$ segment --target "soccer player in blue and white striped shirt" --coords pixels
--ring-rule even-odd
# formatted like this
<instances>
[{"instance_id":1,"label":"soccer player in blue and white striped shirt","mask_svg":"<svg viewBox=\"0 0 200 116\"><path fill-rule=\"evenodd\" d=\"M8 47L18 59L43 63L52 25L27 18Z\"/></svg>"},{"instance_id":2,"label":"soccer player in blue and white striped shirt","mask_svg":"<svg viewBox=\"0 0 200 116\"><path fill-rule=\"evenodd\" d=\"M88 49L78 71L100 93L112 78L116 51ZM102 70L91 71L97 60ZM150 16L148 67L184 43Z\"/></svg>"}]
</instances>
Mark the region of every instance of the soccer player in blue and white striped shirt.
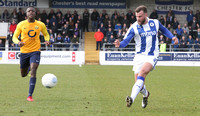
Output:
<instances>
[{"instance_id":1,"label":"soccer player in blue and white striped shirt","mask_svg":"<svg viewBox=\"0 0 200 116\"><path fill-rule=\"evenodd\" d=\"M173 36L171 32L166 28L156 19L149 19L147 16L147 10L146 6L142 5L138 7L137 7L135 11L136 13L136 17L137 21L133 24L131 25L122 41L116 40L114 43L116 48L117 47L122 48L126 47L131 40L133 38L134 38L136 45L136 54L134 58L134 65L133 70L135 74L135 83L132 89L131 96L127 96L126 100L127 104L127 107L130 107L134 101L139 92L143 94L142 107L144 108L147 106L148 98L150 94L147 90L144 84L144 81L147 75L155 66L157 62L159 54L159 48L158 31L162 32L165 36L175 41L175 44L178 44L178 39L174 36Z\"/></svg>"}]
</instances>

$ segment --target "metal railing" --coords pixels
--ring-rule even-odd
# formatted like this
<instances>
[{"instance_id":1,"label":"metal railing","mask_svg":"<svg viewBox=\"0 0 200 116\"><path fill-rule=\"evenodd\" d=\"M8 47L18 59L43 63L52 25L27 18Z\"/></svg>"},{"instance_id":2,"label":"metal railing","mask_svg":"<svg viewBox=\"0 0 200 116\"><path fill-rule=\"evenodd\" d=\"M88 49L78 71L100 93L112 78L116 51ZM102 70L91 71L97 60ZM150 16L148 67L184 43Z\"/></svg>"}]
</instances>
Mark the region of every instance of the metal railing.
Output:
<instances>
[{"instance_id":1,"label":"metal railing","mask_svg":"<svg viewBox=\"0 0 200 116\"><path fill-rule=\"evenodd\" d=\"M83 50L82 45L81 43L55 43L51 44L48 46L47 46L43 43L41 43L41 51L81 51ZM14 51L18 51L20 50L20 46L19 48L15 43L15 46L13 47L0 47L0 50L5 51L5 50Z\"/></svg>"},{"instance_id":2,"label":"metal railing","mask_svg":"<svg viewBox=\"0 0 200 116\"><path fill-rule=\"evenodd\" d=\"M114 44L108 43L103 43L102 50L105 51L135 51L135 43L130 43L124 48L115 48ZM193 52L200 51L200 44L199 46L198 44L199 48L195 48L195 45L197 44L190 44L185 46L191 46L188 48L189 47L181 48L180 49L180 44L178 44L179 46L178 48L174 48L174 44L168 44L169 48L166 48L166 51L169 52L180 52L178 51L185 52Z\"/></svg>"}]
</instances>

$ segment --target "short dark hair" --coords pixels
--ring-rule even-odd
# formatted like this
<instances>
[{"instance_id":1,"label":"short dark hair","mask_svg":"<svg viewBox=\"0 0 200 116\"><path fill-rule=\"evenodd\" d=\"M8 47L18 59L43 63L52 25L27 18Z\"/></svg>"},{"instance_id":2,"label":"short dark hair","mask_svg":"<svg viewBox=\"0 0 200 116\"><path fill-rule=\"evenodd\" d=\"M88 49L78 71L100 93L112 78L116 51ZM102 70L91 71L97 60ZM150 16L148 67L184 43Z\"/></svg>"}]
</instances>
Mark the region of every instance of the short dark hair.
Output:
<instances>
[{"instance_id":1,"label":"short dark hair","mask_svg":"<svg viewBox=\"0 0 200 116\"><path fill-rule=\"evenodd\" d=\"M137 13L141 11L144 11L142 12L147 13L147 7L143 5L138 6L135 10L136 14Z\"/></svg>"}]
</instances>

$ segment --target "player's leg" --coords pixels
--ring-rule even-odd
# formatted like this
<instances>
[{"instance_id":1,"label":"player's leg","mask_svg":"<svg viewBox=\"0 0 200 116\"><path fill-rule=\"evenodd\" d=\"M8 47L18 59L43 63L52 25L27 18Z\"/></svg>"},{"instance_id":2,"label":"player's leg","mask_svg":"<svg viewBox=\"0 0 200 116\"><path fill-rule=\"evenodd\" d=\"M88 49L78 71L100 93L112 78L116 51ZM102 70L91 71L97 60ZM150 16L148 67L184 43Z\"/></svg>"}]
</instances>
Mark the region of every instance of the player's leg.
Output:
<instances>
[{"instance_id":1,"label":"player's leg","mask_svg":"<svg viewBox=\"0 0 200 116\"><path fill-rule=\"evenodd\" d=\"M136 72L135 79L137 78L137 79L132 89L131 97L128 99L128 98L128 96L126 100L127 102L127 107L130 107L132 103L130 102L134 102L135 99L138 94L143 87L145 78L147 74L151 71L152 67L152 64L151 64L147 62L143 64L141 68L139 73L137 74ZM129 100L130 98L132 99L130 100Z\"/></svg>"},{"instance_id":2,"label":"player's leg","mask_svg":"<svg viewBox=\"0 0 200 116\"><path fill-rule=\"evenodd\" d=\"M20 67L21 75L22 77L26 77L30 70L30 66L29 68L30 65L29 63L30 57L29 59L29 54L21 53L20 60Z\"/></svg>"},{"instance_id":3,"label":"player's leg","mask_svg":"<svg viewBox=\"0 0 200 116\"><path fill-rule=\"evenodd\" d=\"M29 92L27 100L29 101L33 101L32 97L32 93L33 94L36 82L36 75L37 69L39 65L40 59L40 52L33 52L31 57L30 60L30 64L31 62L30 66L31 72L31 76L29 84Z\"/></svg>"}]
</instances>

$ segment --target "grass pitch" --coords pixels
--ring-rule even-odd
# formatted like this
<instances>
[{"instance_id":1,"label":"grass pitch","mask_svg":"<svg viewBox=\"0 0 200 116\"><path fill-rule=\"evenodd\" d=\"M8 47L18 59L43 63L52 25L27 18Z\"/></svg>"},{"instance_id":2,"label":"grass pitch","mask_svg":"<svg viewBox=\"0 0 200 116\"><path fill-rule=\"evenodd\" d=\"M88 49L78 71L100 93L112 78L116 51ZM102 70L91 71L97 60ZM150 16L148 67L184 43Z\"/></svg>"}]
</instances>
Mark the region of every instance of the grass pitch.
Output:
<instances>
[{"instance_id":1,"label":"grass pitch","mask_svg":"<svg viewBox=\"0 0 200 116\"><path fill-rule=\"evenodd\" d=\"M111 66L89 65L84 65L81 67L73 65L40 65L37 75L37 81L35 91L33 95L34 102L25 101L28 94L29 81L29 77L22 78L20 75L19 65L0 65L1 68L0 73L0 116L73 116L144 116L200 116L200 67L161 67L157 66L155 70L149 74L146 80L146 87L151 93L148 106L143 110L141 106L142 96L140 93L137 97L131 108L127 108L125 100L126 96L131 94L131 90L134 83L134 75L132 71L132 66ZM42 86L41 81L41 77L46 73L52 73L57 76L58 80L56 87L49 89Z\"/></svg>"}]
</instances>

